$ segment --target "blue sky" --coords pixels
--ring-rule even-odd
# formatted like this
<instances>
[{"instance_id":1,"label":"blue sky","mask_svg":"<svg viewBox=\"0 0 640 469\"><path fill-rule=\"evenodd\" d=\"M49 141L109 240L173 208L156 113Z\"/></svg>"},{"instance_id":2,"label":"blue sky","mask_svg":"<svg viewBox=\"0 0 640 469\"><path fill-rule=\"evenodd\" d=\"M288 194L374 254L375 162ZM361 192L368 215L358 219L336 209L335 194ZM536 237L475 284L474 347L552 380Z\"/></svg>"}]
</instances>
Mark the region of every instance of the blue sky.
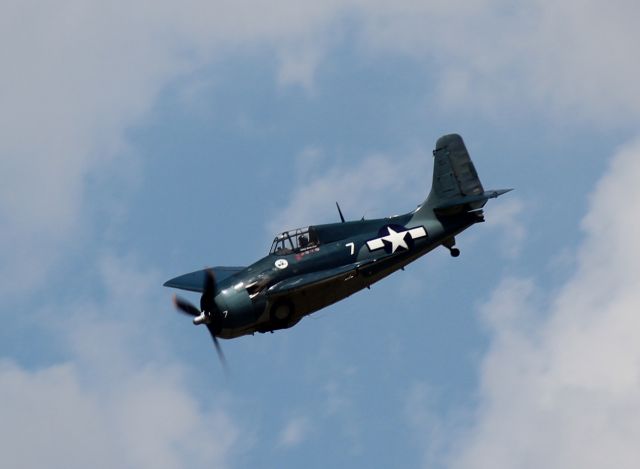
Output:
<instances>
[{"instance_id":1,"label":"blue sky","mask_svg":"<svg viewBox=\"0 0 640 469\"><path fill-rule=\"evenodd\" d=\"M637 467L640 430L640 347L633 332L638 330L639 224L632 215L638 202L640 70L635 57L637 5L621 0L605 8L596 2L536 2L516 6L495 0L444 2L334 0L317 5L289 1L189 2L65 3L44 6L12 1L2 7L0 96L0 291L3 299L0 350L0 460L7 467L385 467L469 468L474 467ZM347 218L386 216L411 210L426 197L431 181L431 151L438 136L453 131L462 134L486 188L516 187L516 191L486 206L487 221L458 237L461 257L453 260L442 248L368 290L307 318L291 330L222 342L233 373L225 379L207 334L173 311L165 279L208 265L247 265L266 253L276 231L337 220L334 202L339 199Z\"/></svg>"}]
</instances>

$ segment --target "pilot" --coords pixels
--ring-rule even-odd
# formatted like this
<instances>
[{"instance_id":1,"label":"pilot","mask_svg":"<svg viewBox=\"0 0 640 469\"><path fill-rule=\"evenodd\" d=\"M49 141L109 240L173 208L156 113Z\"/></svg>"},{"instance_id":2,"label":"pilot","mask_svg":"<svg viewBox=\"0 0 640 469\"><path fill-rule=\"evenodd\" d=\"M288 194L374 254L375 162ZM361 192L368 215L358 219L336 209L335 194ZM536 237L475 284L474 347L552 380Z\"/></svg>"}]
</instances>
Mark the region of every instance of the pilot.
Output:
<instances>
[{"instance_id":1,"label":"pilot","mask_svg":"<svg viewBox=\"0 0 640 469\"><path fill-rule=\"evenodd\" d=\"M304 235L300 235L298 238L298 244L300 248L305 248L308 246L309 242L308 238Z\"/></svg>"}]
</instances>

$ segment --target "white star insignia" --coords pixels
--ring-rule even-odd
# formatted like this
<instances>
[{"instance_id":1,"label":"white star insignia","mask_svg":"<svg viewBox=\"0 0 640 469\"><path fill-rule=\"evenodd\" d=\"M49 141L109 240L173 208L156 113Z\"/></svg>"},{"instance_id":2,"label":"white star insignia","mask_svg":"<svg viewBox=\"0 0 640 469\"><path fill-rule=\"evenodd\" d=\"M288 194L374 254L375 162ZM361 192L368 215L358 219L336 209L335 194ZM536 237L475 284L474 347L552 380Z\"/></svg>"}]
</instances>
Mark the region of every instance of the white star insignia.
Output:
<instances>
[{"instance_id":1,"label":"white star insignia","mask_svg":"<svg viewBox=\"0 0 640 469\"><path fill-rule=\"evenodd\" d=\"M387 227L388 235L377 238L367 241L367 245L370 251L374 251L378 249L382 249L385 245L385 241L391 244L391 254L395 253L398 248L403 247L406 251L410 249L406 241L406 235L408 234L414 240L427 236L427 232L423 226L418 227L402 231L396 231L388 225Z\"/></svg>"},{"instance_id":2,"label":"white star insignia","mask_svg":"<svg viewBox=\"0 0 640 469\"><path fill-rule=\"evenodd\" d=\"M405 240L405 237L408 231L397 232L390 227L387 227L389 234L381 239L391 243L392 254L400 247L404 248L406 250L410 249L409 248Z\"/></svg>"}]
</instances>

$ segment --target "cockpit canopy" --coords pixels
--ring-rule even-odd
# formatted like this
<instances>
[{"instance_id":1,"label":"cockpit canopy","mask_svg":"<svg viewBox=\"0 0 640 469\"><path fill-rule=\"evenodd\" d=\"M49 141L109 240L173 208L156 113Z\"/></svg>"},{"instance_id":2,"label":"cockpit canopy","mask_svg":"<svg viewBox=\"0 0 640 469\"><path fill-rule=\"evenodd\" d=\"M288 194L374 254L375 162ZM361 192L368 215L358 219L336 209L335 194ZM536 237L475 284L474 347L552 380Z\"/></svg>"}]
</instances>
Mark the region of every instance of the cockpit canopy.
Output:
<instances>
[{"instance_id":1,"label":"cockpit canopy","mask_svg":"<svg viewBox=\"0 0 640 469\"><path fill-rule=\"evenodd\" d=\"M304 251L315 247L319 244L317 234L313 227L307 227L286 231L276 236L271 247L270 254L283 255Z\"/></svg>"}]
</instances>

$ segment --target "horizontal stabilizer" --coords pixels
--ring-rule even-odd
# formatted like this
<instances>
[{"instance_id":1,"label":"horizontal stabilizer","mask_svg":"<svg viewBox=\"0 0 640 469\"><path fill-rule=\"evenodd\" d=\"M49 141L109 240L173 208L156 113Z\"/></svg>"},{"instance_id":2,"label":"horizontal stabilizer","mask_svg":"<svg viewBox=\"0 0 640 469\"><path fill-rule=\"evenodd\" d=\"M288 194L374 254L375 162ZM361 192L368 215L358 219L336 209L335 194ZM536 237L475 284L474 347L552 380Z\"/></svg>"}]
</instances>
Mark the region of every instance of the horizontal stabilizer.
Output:
<instances>
[{"instance_id":1,"label":"horizontal stabilizer","mask_svg":"<svg viewBox=\"0 0 640 469\"><path fill-rule=\"evenodd\" d=\"M434 207L434 210L444 210L467 205L471 208L480 208L490 199L496 198L504 194L513 190L514 189L502 189L498 190L494 190L486 191L480 194L462 196L449 199L443 201Z\"/></svg>"},{"instance_id":2,"label":"horizontal stabilizer","mask_svg":"<svg viewBox=\"0 0 640 469\"><path fill-rule=\"evenodd\" d=\"M245 267L214 267L210 269L205 269L193 272L176 277L164 283L163 286L175 288L190 291L203 293L207 275L207 270L212 270L217 284L245 269Z\"/></svg>"}]
</instances>

